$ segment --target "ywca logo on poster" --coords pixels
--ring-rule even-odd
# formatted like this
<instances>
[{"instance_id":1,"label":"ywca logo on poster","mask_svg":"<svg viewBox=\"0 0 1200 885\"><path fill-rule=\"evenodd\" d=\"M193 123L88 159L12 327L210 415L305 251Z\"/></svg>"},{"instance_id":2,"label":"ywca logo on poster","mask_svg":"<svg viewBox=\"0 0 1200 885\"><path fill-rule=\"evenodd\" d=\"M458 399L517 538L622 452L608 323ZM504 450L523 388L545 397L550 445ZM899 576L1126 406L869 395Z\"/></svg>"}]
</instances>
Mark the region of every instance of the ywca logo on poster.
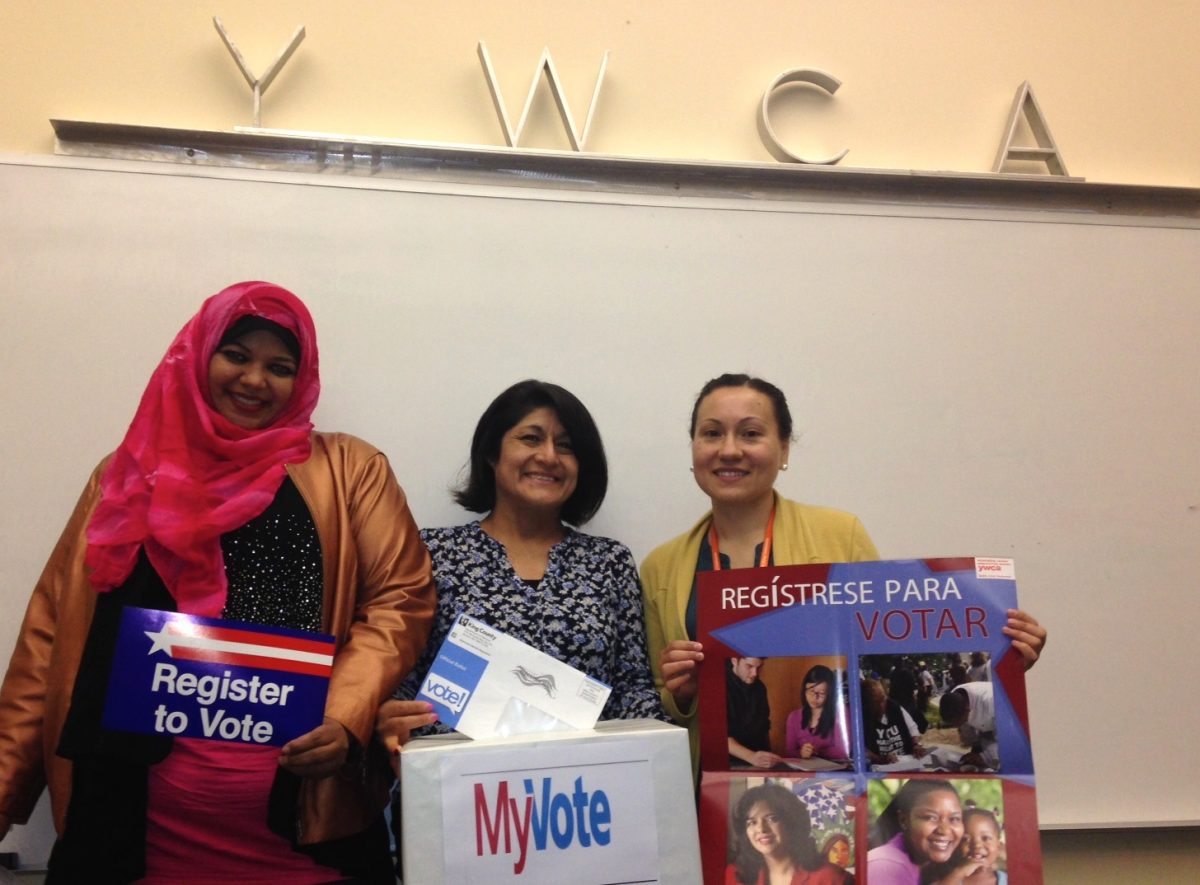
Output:
<instances>
[{"instance_id":1,"label":"ywca logo on poster","mask_svg":"<svg viewBox=\"0 0 1200 885\"><path fill-rule=\"evenodd\" d=\"M645 758L599 764L544 767L533 761L545 755L525 748L509 750L508 754L519 754L532 766L524 771L508 766L493 772L466 772L443 779L443 801L446 881L571 882L586 885L621 882L658 882L658 854L651 767Z\"/></svg>"}]
</instances>

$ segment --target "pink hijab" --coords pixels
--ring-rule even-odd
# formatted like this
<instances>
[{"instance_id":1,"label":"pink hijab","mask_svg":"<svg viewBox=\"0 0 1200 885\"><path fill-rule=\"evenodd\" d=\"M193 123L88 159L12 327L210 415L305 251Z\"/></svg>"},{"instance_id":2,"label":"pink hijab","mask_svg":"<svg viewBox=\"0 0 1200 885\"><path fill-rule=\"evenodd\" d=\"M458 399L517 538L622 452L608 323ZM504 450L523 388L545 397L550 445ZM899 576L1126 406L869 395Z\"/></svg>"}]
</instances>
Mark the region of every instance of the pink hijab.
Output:
<instances>
[{"instance_id":1,"label":"pink hijab","mask_svg":"<svg viewBox=\"0 0 1200 885\"><path fill-rule=\"evenodd\" d=\"M105 593L122 584L131 573L141 546L182 612L220 616L228 589L219 537L261 514L274 498L285 476L284 464L303 462L310 456L311 415L319 395L318 353L312 319L303 303L289 291L266 282L242 282L211 296L178 334L152 376L128 430L101 478L101 498L88 525L86 561L94 589ZM212 409L208 382L209 362L227 328L246 314L263 317L292 331L300 345L300 358L291 398L277 419L267 428L249 431L233 424Z\"/></svg>"}]
</instances>

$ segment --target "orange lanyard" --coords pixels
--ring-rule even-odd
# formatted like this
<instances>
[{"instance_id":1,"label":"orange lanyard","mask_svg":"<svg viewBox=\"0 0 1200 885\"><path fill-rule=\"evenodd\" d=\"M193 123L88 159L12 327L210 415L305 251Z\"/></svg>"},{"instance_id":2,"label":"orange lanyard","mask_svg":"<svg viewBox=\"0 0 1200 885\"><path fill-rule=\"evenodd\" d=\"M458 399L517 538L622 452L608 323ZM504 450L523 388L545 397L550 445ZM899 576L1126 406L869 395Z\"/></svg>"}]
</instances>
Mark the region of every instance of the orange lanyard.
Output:
<instances>
[{"instance_id":1,"label":"orange lanyard","mask_svg":"<svg viewBox=\"0 0 1200 885\"><path fill-rule=\"evenodd\" d=\"M773 505L766 526L758 567L764 568L770 565L773 536L773 526L775 515L775 509ZM717 533L714 525L710 523L709 536L709 542L712 554L713 564L713 570L718 571L722 569Z\"/></svg>"}]
</instances>

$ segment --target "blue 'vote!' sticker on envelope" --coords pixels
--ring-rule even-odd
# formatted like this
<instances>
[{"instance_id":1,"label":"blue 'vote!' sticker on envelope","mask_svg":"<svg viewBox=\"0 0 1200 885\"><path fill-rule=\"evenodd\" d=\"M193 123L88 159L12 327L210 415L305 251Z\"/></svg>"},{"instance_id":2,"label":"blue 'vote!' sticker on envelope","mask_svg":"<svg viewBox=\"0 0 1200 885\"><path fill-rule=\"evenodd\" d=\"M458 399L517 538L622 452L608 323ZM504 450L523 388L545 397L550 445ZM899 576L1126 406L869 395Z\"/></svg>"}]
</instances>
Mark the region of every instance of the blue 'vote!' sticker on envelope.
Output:
<instances>
[{"instance_id":1,"label":"blue 'vote!' sticker on envelope","mask_svg":"<svg viewBox=\"0 0 1200 885\"><path fill-rule=\"evenodd\" d=\"M127 606L123 611L103 717L105 729L265 745L282 745L322 723L335 646L333 637L328 635Z\"/></svg>"},{"instance_id":2,"label":"blue 'vote!' sticker on envelope","mask_svg":"<svg viewBox=\"0 0 1200 885\"><path fill-rule=\"evenodd\" d=\"M461 614L454 622L418 692L417 699L432 702L439 721L474 739L559 730L588 729L594 727L611 693L611 687L525 643L502 632L477 619Z\"/></svg>"}]
</instances>

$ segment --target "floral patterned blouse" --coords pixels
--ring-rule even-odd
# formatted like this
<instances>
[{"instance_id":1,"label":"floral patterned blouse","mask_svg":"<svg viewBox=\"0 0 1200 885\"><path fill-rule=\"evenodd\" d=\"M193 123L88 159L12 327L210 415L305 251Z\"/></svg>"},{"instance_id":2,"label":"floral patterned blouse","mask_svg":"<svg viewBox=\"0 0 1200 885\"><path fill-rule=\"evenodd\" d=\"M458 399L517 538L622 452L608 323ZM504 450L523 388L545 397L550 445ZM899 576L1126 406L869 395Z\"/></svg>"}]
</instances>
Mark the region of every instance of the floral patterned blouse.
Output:
<instances>
[{"instance_id":1,"label":"floral patterned blouse","mask_svg":"<svg viewBox=\"0 0 1200 885\"><path fill-rule=\"evenodd\" d=\"M476 521L462 526L422 530L421 535L430 551L438 594L437 614L428 645L414 669L395 693L401 699L414 698L456 617L464 612L612 686L613 690L600 718L665 718L647 659L639 579L630 550L616 541L571 530L550 550L545 575L538 581L526 581L517 576L502 544L487 534ZM450 730L438 722L432 730Z\"/></svg>"}]
</instances>

